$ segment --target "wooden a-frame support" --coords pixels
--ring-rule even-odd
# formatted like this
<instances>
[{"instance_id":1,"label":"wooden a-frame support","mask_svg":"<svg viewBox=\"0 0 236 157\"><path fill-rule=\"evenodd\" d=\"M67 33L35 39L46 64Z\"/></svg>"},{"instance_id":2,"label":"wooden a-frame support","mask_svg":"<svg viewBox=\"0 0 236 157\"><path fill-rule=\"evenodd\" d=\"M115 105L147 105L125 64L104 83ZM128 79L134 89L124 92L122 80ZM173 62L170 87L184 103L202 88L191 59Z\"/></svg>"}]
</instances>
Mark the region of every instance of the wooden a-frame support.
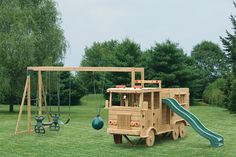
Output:
<instances>
[{"instance_id":1,"label":"wooden a-frame support","mask_svg":"<svg viewBox=\"0 0 236 157\"><path fill-rule=\"evenodd\" d=\"M15 134L26 133L30 133L32 132L31 127L31 100L30 85L30 76L27 76L27 77L26 81L23 95L21 103L19 110L19 112L16 126L15 133ZM27 130L25 131L19 131L20 122L21 118L24 105L25 101L25 99L27 96Z\"/></svg>"},{"instance_id":2,"label":"wooden a-frame support","mask_svg":"<svg viewBox=\"0 0 236 157\"><path fill-rule=\"evenodd\" d=\"M18 118L17 120L15 132L16 136L17 134L26 133L30 133L32 132L31 125L31 104L30 81L30 75L28 75L26 81L24 91L21 103L19 110ZM38 74L38 115L42 115L42 101L44 102L45 108L45 112L47 113L48 117L48 121L51 121L51 117L49 114L48 106L47 103L46 98L46 94L44 90L44 86L43 84L41 71L39 71ZM19 131L20 122L22 115L23 110L24 108L25 100L27 97L27 130L21 131ZM43 101L42 99L43 96Z\"/></svg>"}]
</instances>

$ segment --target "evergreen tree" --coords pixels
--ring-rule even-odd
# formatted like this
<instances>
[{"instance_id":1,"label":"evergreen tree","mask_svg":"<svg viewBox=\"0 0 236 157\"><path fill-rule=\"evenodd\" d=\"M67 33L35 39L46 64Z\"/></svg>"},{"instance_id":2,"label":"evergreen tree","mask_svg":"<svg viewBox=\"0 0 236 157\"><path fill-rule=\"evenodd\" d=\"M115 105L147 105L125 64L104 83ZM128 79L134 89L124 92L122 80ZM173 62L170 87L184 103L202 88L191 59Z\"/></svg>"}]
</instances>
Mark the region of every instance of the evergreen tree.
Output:
<instances>
[{"instance_id":1,"label":"evergreen tree","mask_svg":"<svg viewBox=\"0 0 236 157\"><path fill-rule=\"evenodd\" d=\"M224 46L225 50L228 54L230 61L232 74L233 76L232 81L228 84L230 84L230 92L228 92L229 102L227 103L229 103L228 107L230 111L235 112L236 112L236 20L234 15L231 15L230 18L231 22L233 26L232 29L233 29L233 33L228 33L230 32L226 31L227 36L225 38L221 37L221 40ZM234 1L234 5L236 9L236 4Z\"/></svg>"}]
</instances>

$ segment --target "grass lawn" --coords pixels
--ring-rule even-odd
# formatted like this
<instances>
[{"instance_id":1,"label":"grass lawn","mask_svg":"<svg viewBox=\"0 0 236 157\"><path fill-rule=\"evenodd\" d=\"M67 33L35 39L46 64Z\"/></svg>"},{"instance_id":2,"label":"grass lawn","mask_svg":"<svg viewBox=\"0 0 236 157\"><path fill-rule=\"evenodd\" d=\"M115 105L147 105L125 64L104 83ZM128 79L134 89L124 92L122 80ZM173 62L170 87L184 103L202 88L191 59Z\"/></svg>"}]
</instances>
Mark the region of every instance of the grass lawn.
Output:
<instances>
[{"instance_id":1,"label":"grass lawn","mask_svg":"<svg viewBox=\"0 0 236 157\"><path fill-rule=\"evenodd\" d=\"M222 148L211 148L209 141L203 138L199 135L190 127L187 128L187 135L185 138L173 141L168 137L157 137L155 145L149 148L145 146L145 141L142 142L136 146L131 146L124 138L124 143L121 145L114 145L112 136L106 133L107 123L107 111L102 109L101 113L105 123L105 125L103 129L99 131L92 129L91 122L96 114L96 110L97 102L102 102L101 97L92 95L88 95L82 99L80 106L75 106L71 107L72 112L71 117L71 122L67 125L61 126L61 130L58 132L53 132L46 129L46 134L44 135L33 134L29 135L19 135L15 136L14 133L17 116L17 112L11 114L7 112L9 106L0 105L0 119L1 123L0 132L0 156L3 157L7 156L12 157L22 156L37 157L43 156L58 157L65 156L72 157L76 156L81 157L86 156L97 157L126 156L131 157L146 156L150 157L154 156L179 157L190 157L194 156L199 157L209 157L214 156L225 157L236 156L236 115L232 114L229 114L227 110L222 108L205 106L197 106L191 107L191 111L210 129L224 136L225 144ZM64 121L67 119L68 107L62 107ZM26 121L22 122L20 127L24 127ZM32 126L35 122L32 118ZM15 111L17 108L15 105Z\"/></svg>"}]
</instances>

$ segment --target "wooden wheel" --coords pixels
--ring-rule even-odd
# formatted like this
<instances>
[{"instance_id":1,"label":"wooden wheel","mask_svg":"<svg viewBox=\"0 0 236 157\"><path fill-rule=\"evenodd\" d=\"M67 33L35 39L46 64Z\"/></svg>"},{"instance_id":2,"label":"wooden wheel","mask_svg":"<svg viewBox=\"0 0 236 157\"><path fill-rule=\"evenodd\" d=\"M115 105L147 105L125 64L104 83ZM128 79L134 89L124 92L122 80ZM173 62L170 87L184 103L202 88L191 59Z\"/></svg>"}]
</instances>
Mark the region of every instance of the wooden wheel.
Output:
<instances>
[{"instance_id":1,"label":"wooden wheel","mask_svg":"<svg viewBox=\"0 0 236 157\"><path fill-rule=\"evenodd\" d=\"M155 142L155 135L154 130L150 130L148 133L148 137L146 139L146 145L149 147L153 146Z\"/></svg>"},{"instance_id":2,"label":"wooden wheel","mask_svg":"<svg viewBox=\"0 0 236 157\"><path fill-rule=\"evenodd\" d=\"M179 128L179 136L182 138L186 136L186 132L185 125L182 121L182 123L180 123Z\"/></svg>"},{"instance_id":3,"label":"wooden wheel","mask_svg":"<svg viewBox=\"0 0 236 157\"><path fill-rule=\"evenodd\" d=\"M122 135L117 134L113 134L114 142L116 144L122 144Z\"/></svg>"},{"instance_id":4,"label":"wooden wheel","mask_svg":"<svg viewBox=\"0 0 236 157\"><path fill-rule=\"evenodd\" d=\"M172 138L173 140L177 140L179 136L179 128L177 124L175 124L175 125L172 132Z\"/></svg>"}]
</instances>

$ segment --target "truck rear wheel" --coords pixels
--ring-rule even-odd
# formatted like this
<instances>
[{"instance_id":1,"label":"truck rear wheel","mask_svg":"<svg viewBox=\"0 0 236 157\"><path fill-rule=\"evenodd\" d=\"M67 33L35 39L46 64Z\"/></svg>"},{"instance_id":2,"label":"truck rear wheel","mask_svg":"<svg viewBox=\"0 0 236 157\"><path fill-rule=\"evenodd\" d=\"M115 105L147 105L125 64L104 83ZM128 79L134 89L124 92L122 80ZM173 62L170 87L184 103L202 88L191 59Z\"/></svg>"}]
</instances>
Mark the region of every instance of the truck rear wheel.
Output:
<instances>
[{"instance_id":1,"label":"truck rear wheel","mask_svg":"<svg viewBox=\"0 0 236 157\"><path fill-rule=\"evenodd\" d=\"M186 132L185 125L182 121L179 125L179 136L182 138L186 136Z\"/></svg>"},{"instance_id":2,"label":"truck rear wheel","mask_svg":"<svg viewBox=\"0 0 236 157\"><path fill-rule=\"evenodd\" d=\"M114 143L117 144L122 144L122 135L118 134L113 134Z\"/></svg>"},{"instance_id":3,"label":"truck rear wheel","mask_svg":"<svg viewBox=\"0 0 236 157\"><path fill-rule=\"evenodd\" d=\"M173 128L172 134L172 138L173 140L177 140L179 136L179 128L177 124L175 124L175 126Z\"/></svg>"},{"instance_id":4,"label":"truck rear wheel","mask_svg":"<svg viewBox=\"0 0 236 157\"><path fill-rule=\"evenodd\" d=\"M148 132L148 137L146 139L146 145L149 147L153 146L155 142L155 134L153 129Z\"/></svg>"}]
</instances>

